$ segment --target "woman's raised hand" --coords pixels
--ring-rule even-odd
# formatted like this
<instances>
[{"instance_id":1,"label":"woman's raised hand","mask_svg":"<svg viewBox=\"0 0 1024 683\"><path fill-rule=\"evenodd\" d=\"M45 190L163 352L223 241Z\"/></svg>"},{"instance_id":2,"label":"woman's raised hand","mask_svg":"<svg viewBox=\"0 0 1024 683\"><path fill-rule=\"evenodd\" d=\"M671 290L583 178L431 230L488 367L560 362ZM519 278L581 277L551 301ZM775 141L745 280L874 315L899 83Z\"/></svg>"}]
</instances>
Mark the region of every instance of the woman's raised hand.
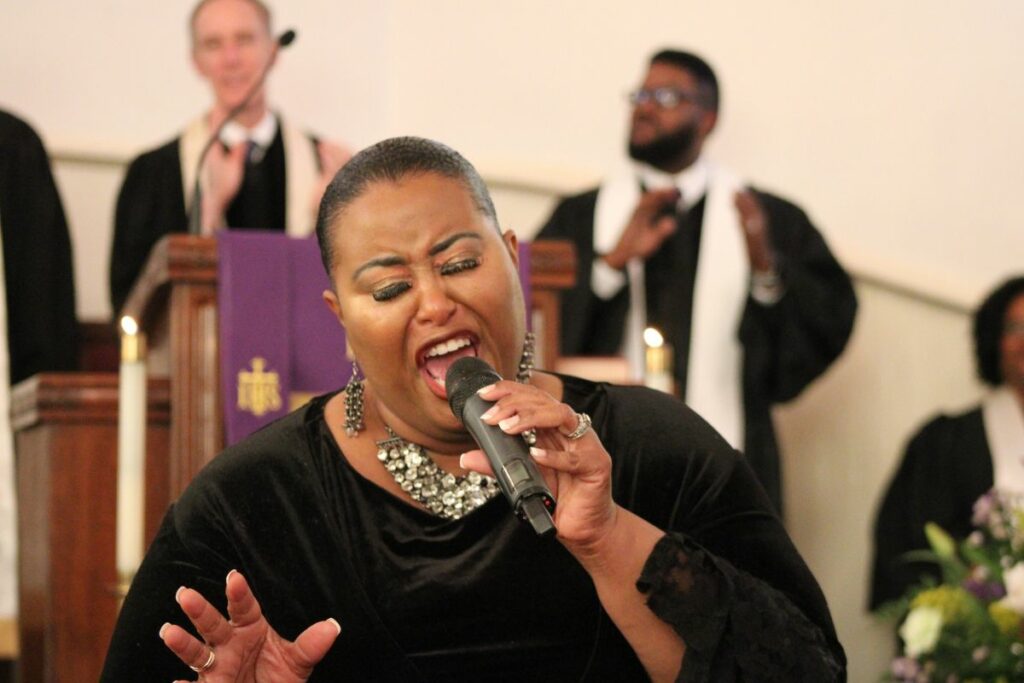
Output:
<instances>
[{"instance_id":1,"label":"woman's raised hand","mask_svg":"<svg viewBox=\"0 0 1024 683\"><path fill-rule=\"evenodd\" d=\"M530 429L537 430L537 447L530 450L557 501L554 519L559 539L592 578L602 606L633 648L652 681L672 681L677 677L685 649L683 642L671 626L661 620L647 607L645 595L638 590L636 582L648 557L664 532L628 510L618 506L612 498L611 457L587 422L570 407L539 388L505 380L480 390L480 397L496 403L481 417L486 424L498 425L505 433L518 434ZM462 466L482 472L491 473L483 451L475 450L462 455Z\"/></svg>"},{"instance_id":2,"label":"woman's raised hand","mask_svg":"<svg viewBox=\"0 0 1024 683\"><path fill-rule=\"evenodd\" d=\"M592 429L579 430L582 418L568 405L560 402L539 388L510 381L502 381L478 391L480 397L496 403L481 417L485 423L498 426L508 434L520 434L531 429L536 430L537 440L531 454L544 476L557 502L554 518L560 540L576 555L595 550L615 524L618 509L611 497L611 458ZM462 465L467 468L490 474L490 468L482 451L477 450L463 454Z\"/></svg>"},{"instance_id":3,"label":"woman's raised hand","mask_svg":"<svg viewBox=\"0 0 1024 683\"><path fill-rule=\"evenodd\" d=\"M203 639L197 639L178 625L164 624L159 634L166 646L186 664L199 673L198 681L208 683L263 682L288 683L305 681L311 674L315 665L325 656L340 632L340 626L333 618L318 622L309 627L292 642L285 640L270 626L244 577L234 569L227 575L225 592L228 600L229 621L197 591L182 586L174 597Z\"/></svg>"}]
</instances>

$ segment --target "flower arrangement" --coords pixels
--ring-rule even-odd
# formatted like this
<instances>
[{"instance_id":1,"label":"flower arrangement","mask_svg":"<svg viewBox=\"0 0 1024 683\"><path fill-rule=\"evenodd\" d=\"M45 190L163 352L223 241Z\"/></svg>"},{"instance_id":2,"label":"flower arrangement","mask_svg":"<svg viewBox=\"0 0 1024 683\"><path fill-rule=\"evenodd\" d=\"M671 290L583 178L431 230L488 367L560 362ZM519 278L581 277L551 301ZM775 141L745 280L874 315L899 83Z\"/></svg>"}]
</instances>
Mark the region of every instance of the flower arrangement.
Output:
<instances>
[{"instance_id":1,"label":"flower arrangement","mask_svg":"<svg viewBox=\"0 0 1024 683\"><path fill-rule=\"evenodd\" d=\"M913 588L903 599L891 604L884 612L900 621L899 633L904 645L902 656L895 659L885 680L918 683L938 683L1010 682L1024 679L1024 513L1024 499L990 491L975 503L972 523L977 529L959 544L937 525L930 524L924 529L932 550L913 553L916 558L936 560L942 571L942 583L933 581Z\"/></svg>"}]
</instances>

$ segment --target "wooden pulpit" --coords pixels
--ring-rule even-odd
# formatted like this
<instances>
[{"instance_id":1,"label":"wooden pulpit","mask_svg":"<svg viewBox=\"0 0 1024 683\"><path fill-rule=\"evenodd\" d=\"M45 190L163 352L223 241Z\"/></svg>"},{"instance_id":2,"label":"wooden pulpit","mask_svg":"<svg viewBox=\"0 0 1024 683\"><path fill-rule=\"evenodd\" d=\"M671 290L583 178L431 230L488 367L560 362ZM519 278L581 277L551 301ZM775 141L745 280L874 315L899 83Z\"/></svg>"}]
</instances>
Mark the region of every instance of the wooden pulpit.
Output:
<instances>
[{"instance_id":1,"label":"wooden pulpit","mask_svg":"<svg viewBox=\"0 0 1024 683\"><path fill-rule=\"evenodd\" d=\"M97 680L119 605L115 564L118 376L112 373L56 373L37 375L17 385L12 392L12 422L16 437L16 482L18 494L19 638L18 680L24 683ZM154 494L147 502L147 536L152 539L167 499L166 463L169 427L169 400L167 379L154 379L149 381L147 447L149 460L146 488Z\"/></svg>"},{"instance_id":2,"label":"wooden pulpit","mask_svg":"<svg viewBox=\"0 0 1024 683\"><path fill-rule=\"evenodd\" d=\"M118 375L90 373L40 374L16 386L13 397L19 511L20 575L20 679L23 683L97 680L117 612L115 540ZM171 234L156 245L121 314L135 318L149 338L146 455L146 532L151 540L169 503L177 497L201 467L222 450L224 438L218 347L217 244L216 239ZM570 287L575 280L575 253L570 243L546 242L530 246L530 283L533 327L538 337L538 367L554 367L558 354L558 291Z\"/></svg>"}]
</instances>

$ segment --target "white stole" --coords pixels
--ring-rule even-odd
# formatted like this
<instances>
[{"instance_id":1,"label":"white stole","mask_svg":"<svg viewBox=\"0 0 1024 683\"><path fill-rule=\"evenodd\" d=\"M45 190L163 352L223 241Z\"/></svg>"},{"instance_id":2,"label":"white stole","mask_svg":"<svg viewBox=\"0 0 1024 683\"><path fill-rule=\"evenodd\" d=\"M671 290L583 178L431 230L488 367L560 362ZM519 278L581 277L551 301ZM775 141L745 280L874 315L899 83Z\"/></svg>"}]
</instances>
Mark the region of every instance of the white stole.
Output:
<instances>
[{"instance_id":1,"label":"white stole","mask_svg":"<svg viewBox=\"0 0 1024 683\"><path fill-rule=\"evenodd\" d=\"M989 393L982 399L982 416L986 437L992 457L994 487L1002 491L1024 495L1024 408L1010 389L1002 386Z\"/></svg>"},{"instance_id":2,"label":"white stole","mask_svg":"<svg viewBox=\"0 0 1024 683\"><path fill-rule=\"evenodd\" d=\"M744 185L739 177L710 163L697 270L695 279L686 393L685 402L711 424L734 448L743 449L744 421L742 404L742 348L737 333L749 290L749 264L733 197ZM617 243L642 193L634 169L624 169L609 177L601 186L596 202L594 228L594 249L599 255L611 251ZM628 358L643 348L641 339L637 337L635 315L631 312L628 316L623 350Z\"/></svg>"},{"instance_id":3,"label":"white stole","mask_svg":"<svg viewBox=\"0 0 1024 683\"><path fill-rule=\"evenodd\" d=\"M285 194L286 202L286 218L285 233L291 236L299 237L311 234L315 228L315 217L313 213L313 191L319 175L318 162L312 142L303 132L292 127L279 117L278 121L281 131L285 150L286 182ZM196 180L196 166L203 148L211 133L205 116L201 116L188 124L179 141L179 152L186 211L190 205Z\"/></svg>"},{"instance_id":4,"label":"white stole","mask_svg":"<svg viewBox=\"0 0 1024 683\"><path fill-rule=\"evenodd\" d=\"M10 362L7 332L8 327L5 282L5 267L2 248L2 232L0 232L0 619L17 616L17 531L14 481L13 434L10 419Z\"/></svg>"}]
</instances>

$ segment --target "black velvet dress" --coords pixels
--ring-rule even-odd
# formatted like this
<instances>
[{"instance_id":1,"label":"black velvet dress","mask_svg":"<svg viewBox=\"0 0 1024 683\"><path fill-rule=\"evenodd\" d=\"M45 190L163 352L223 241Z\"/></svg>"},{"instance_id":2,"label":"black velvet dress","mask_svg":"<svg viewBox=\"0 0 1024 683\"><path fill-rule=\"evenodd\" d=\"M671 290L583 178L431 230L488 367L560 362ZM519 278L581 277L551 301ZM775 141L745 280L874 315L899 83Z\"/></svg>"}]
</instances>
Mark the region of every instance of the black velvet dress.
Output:
<instances>
[{"instance_id":1,"label":"black velvet dress","mask_svg":"<svg viewBox=\"0 0 1024 683\"><path fill-rule=\"evenodd\" d=\"M223 609L224 576L234 567L246 576L270 623L289 640L315 621L334 616L343 632L311 678L316 681L641 681L647 678L632 650L601 608L590 578L556 540L541 540L511 514L503 498L494 499L461 520L442 520L401 501L360 476L343 457L323 418L324 396L220 455L204 469L167 516L133 584L116 627L103 676L105 682L169 680L189 674L156 636L163 622L188 623L172 598L179 585L194 587ZM680 681L845 681L845 661L824 598L742 457L679 401L640 387L617 387L564 377L566 403L593 416L595 428L613 457L614 495L620 504L669 532L650 555L638 583L656 614L674 626L688 644Z\"/></svg>"}]
</instances>

